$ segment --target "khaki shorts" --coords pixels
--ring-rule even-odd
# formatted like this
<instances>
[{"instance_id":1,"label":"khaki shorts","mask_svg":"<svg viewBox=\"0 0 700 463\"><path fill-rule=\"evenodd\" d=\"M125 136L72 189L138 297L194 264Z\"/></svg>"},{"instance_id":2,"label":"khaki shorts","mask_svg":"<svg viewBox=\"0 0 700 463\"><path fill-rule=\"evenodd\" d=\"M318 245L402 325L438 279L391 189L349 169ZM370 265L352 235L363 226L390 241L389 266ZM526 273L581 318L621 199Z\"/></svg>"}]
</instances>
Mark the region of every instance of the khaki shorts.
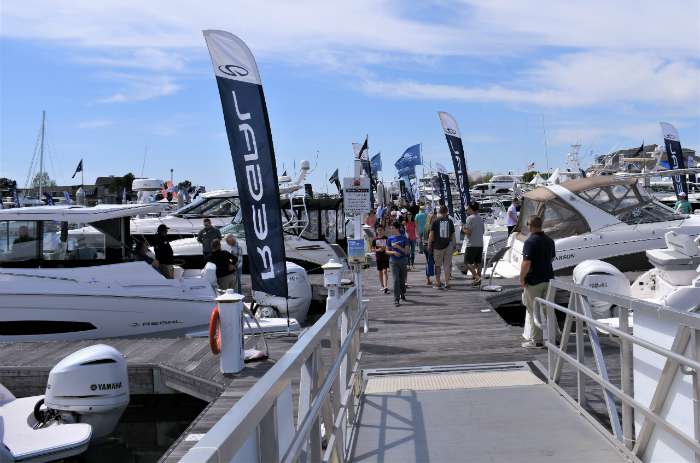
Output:
<instances>
[{"instance_id":1,"label":"khaki shorts","mask_svg":"<svg viewBox=\"0 0 700 463\"><path fill-rule=\"evenodd\" d=\"M235 289L236 283L236 276L235 272L217 279L217 282L219 289L224 290L231 289Z\"/></svg>"},{"instance_id":2,"label":"khaki shorts","mask_svg":"<svg viewBox=\"0 0 700 463\"><path fill-rule=\"evenodd\" d=\"M453 250L452 245L448 245L445 249L437 249L433 248L433 252L435 267L446 268L451 268L452 264L452 258Z\"/></svg>"}]
</instances>

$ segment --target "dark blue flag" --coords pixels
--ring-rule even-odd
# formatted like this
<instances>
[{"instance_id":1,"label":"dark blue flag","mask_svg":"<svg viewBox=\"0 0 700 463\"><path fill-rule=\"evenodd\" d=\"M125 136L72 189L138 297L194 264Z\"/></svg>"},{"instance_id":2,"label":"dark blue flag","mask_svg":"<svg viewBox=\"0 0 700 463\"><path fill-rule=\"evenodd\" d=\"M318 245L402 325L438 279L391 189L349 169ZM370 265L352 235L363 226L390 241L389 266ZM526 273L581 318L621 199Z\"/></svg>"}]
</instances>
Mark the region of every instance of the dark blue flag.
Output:
<instances>
[{"instance_id":1,"label":"dark blue flag","mask_svg":"<svg viewBox=\"0 0 700 463\"><path fill-rule=\"evenodd\" d=\"M286 263L278 180L274 151L267 110L261 80L254 57L244 42L234 35L225 31L207 30L204 35L212 60L223 109L225 124L238 188L253 290L287 298L288 294L286 274Z\"/></svg>"}]
</instances>

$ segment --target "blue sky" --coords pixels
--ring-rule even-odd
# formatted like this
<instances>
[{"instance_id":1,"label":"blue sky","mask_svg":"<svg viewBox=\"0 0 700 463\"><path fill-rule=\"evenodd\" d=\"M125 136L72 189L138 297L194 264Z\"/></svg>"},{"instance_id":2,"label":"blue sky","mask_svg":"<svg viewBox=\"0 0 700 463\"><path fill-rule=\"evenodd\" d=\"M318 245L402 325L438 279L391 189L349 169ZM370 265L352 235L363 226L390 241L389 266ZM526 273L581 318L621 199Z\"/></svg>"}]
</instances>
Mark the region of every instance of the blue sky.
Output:
<instances>
[{"instance_id":1,"label":"blue sky","mask_svg":"<svg viewBox=\"0 0 700 463\"><path fill-rule=\"evenodd\" d=\"M43 109L47 110L49 154L45 170L60 183L68 183L79 158L85 158L86 183L98 175L141 173L146 148L145 176L167 178L172 167L177 180L189 179L212 189L235 185L215 81L201 32L205 28L224 28L244 38L256 56L264 83L279 171L307 158L315 166L311 179L316 186L325 189L327 176L338 166L343 174L351 173L352 142L360 142L368 133L371 153L382 151L386 178L394 178L393 162L407 146L422 142L425 160L449 165L448 150L437 119L437 110L452 112L460 125L471 171L522 171L530 161L545 169L542 119L546 128L550 166L561 166L570 143L581 143L584 162L611 149L661 141L658 120L670 121L678 128L683 146L697 148L700 144L700 17L697 0L661 2L551 2L484 0L404 2L360 0L342 3L325 1L265 2L209 1L204 6L184 1L73 0L60 3L41 0L33 2L5 2L0 16L0 174L25 182Z\"/></svg>"}]
</instances>

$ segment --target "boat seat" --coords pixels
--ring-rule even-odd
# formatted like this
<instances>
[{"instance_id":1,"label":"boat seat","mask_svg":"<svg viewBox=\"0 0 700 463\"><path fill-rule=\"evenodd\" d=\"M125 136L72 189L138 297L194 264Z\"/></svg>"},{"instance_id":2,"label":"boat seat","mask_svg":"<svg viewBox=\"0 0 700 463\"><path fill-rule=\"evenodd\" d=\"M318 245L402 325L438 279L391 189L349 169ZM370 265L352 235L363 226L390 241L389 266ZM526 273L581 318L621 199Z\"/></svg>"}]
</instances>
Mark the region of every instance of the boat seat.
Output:
<instances>
[{"instance_id":1,"label":"boat seat","mask_svg":"<svg viewBox=\"0 0 700 463\"><path fill-rule=\"evenodd\" d=\"M82 423L53 425L43 429L33 429L34 419L28 417L33 413L34 404L44 396L34 396L14 400L0 406L0 435L3 444L9 451L14 461L23 461L50 455L50 460L66 458L84 452L88 447L92 433L92 427L88 424Z\"/></svg>"}]
</instances>

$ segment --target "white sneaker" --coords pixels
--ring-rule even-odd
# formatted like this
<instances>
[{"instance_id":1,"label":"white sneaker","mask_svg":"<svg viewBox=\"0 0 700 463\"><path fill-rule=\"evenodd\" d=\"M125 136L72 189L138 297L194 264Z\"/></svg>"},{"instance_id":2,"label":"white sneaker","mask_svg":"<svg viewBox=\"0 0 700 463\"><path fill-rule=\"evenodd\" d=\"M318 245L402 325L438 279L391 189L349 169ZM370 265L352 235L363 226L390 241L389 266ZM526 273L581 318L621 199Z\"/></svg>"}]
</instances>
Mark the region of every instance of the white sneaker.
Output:
<instances>
[{"instance_id":1,"label":"white sneaker","mask_svg":"<svg viewBox=\"0 0 700 463\"><path fill-rule=\"evenodd\" d=\"M521 347L531 349L538 348L542 348L543 346L544 345L540 342L535 342L534 340L530 340L521 344Z\"/></svg>"}]
</instances>

